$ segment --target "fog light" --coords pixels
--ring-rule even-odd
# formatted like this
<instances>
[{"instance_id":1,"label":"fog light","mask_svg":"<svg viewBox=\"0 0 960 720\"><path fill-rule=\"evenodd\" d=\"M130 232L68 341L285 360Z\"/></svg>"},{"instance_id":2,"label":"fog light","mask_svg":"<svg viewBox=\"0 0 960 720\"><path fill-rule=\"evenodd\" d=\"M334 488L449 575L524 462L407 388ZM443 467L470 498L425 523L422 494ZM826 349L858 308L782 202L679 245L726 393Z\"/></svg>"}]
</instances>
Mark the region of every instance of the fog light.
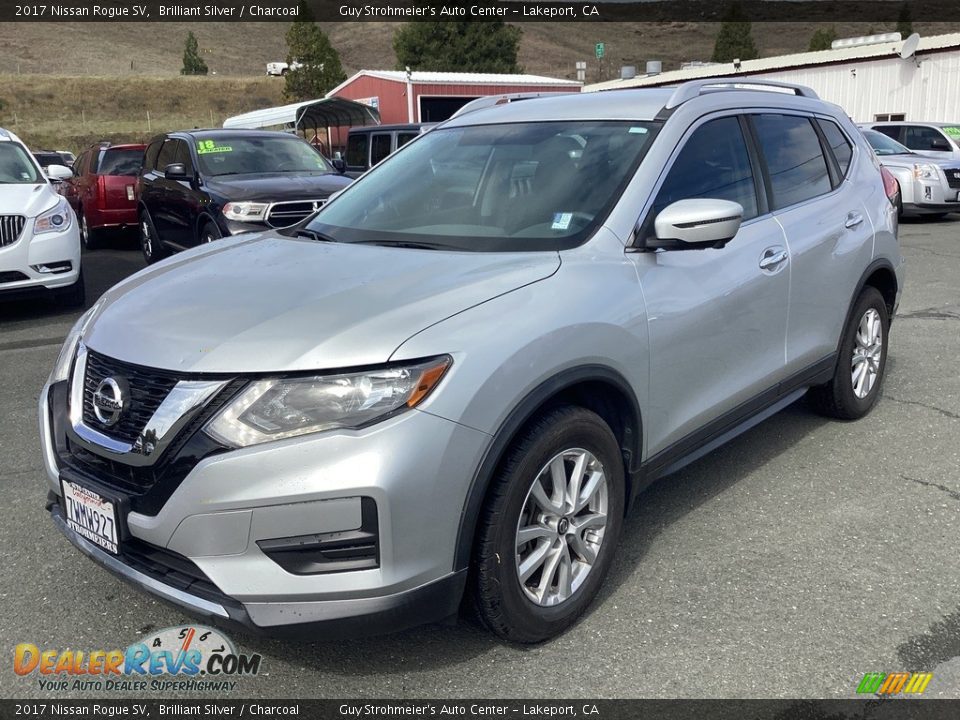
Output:
<instances>
[{"instance_id":1,"label":"fog light","mask_svg":"<svg viewBox=\"0 0 960 720\"><path fill-rule=\"evenodd\" d=\"M30 266L35 271L44 274L58 274L68 272L72 269L72 265L71 261L64 261L60 262L57 262Z\"/></svg>"}]
</instances>

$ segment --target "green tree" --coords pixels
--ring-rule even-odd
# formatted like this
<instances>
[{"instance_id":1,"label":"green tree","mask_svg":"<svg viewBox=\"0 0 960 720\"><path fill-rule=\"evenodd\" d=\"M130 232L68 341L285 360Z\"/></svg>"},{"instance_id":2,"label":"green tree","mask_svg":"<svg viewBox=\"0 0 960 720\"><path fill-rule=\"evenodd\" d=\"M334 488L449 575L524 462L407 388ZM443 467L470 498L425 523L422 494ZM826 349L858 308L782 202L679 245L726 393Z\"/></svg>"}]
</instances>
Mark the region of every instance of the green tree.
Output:
<instances>
[{"instance_id":1,"label":"green tree","mask_svg":"<svg viewBox=\"0 0 960 720\"><path fill-rule=\"evenodd\" d=\"M415 70L502 73L517 73L522 72L517 59L522 30L503 22L435 21L406 23L394 35L393 45L400 69L407 67Z\"/></svg>"},{"instance_id":2,"label":"green tree","mask_svg":"<svg viewBox=\"0 0 960 720\"><path fill-rule=\"evenodd\" d=\"M188 34L183 55L183 64L180 75L208 75L208 66L200 56L197 40L191 30Z\"/></svg>"},{"instance_id":3,"label":"green tree","mask_svg":"<svg viewBox=\"0 0 960 720\"><path fill-rule=\"evenodd\" d=\"M903 3L900 10L897 23L896 30L901 33L902 38L905 39L913 33L911 13L907 4Z\"/></svg>"},{"instance_id":4,"label":"green tree","mask_svg":"<svg viewBox=\"0 0 960 720\"><path fill-rule=\"evenodd\" d=\"M751 34L751 23L747 20L739 3L734 1L729 7L723 19L716 41L712 57L712 62L729 63L735 59L746 60L758 58L759 53Z\"/></svg>"},{"instance_id":5,"label":"green tree","mask_svg":"<svg viewBox=\"0 0 960 720\"><path fill-rule=\"evenodd\" d=\"M287 63L291 65L285 77L286 81L284 93L287 98L296 101L320 98L346 79L339 56L326 35L315 22L313 14L306 2L301 0L299 4L298 20L293 22L286 36L288 48Z\"/></svg>"},{"instance_id":6,"label":"green tree","mask_svg":"<svg viewBox=\"0 0 960 720\"><path fill-rule=\"evenodd\" d=\"M835 28L832 26L826 29L821 28L816 30L811 37L809 44L809 50L812 51L826 50L831 49L832 42L838 37Z\"/></svg>"}]
</instances>

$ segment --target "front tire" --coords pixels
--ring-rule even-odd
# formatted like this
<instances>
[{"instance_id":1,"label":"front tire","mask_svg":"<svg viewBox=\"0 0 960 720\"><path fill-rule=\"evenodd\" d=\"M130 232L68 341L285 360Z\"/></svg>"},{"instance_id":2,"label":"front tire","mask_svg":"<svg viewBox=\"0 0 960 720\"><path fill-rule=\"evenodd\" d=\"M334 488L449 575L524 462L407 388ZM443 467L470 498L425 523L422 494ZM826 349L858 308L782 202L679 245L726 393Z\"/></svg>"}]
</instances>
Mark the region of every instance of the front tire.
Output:
<instances>
[{"instance_id":1,"label":"front tire","mask_svg":"<svg viewBox=\"0 0 960 720\"><path fill-rule=\"evenodd\" d=\"M809 394L811 401L818 412L829 417L846 420L856 420L866 415L875 404L879 396L884 374L887 356L889 321L888 309L884 298L876 288L869 286L864 288L857 300L844 331L840 346L840 353L833 379L824 385L812 388Z\"/></svg>"},{"instance_id":2,"label":"front tire","mask_svg":"<svg viewBox=\"0 0 960 720\"><path fill-rule=\"evenodd\" d=\"M596 414L581 407L565 406L550 411L531 422L512 445L493 482L478 527L470 592L475 610L482 623L499 636L517 643L536 643L554 637L572 625L592 602L609 569L623 524L625 493L624 465L617 440L605 422Z\"/></svg>"},{"instance_id":3,"label":"front tire","mask_svg":"<svg viewBox=\"0 0 960 720\"><path fill-rule=\"evenodd\" d=\"M221 239L222 235L217 227L213 222L208 220L202 226L199 236L199 244L207 244L215 241Z\"/></svg>"}]
</instances>

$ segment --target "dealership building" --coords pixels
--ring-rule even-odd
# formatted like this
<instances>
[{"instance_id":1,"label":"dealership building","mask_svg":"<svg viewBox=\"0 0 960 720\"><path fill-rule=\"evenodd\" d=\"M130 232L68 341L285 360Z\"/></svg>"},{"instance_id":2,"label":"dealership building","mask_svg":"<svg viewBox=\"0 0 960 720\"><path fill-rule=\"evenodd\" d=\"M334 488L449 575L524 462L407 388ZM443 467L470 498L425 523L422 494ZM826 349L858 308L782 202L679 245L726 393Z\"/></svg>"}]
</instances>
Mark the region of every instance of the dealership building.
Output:
<instances>
[{"instance_id":1,"label":"dealership building","mask_svg":"<svg viewBox=\"0 0 960 720\"><path fill-rule=\"evenodd\" d=\"M576 81L524 74L499 74L413 71L361 70L330 91L326 97L340 97L360 102L377 109L382 123L411 123L444 121L468 102L482 96L519 93L579 92L582 83Z\"/></svg>"},{"instance_id":2,"label":"dealership building","mask_svg":"<svg viewBox=\"0 0 960 720\"><path fill-rule=\"evenodd\" d=\"M697 63L679 70L633 76L632 69L624 68L621 79L585 86L583 92L623 88L671 85L702 78L749 78L794 83L811 87L825 100L838 104L857 122L900 120L943 122L960 122L960 33L902 39L897 33L836 41L833 49L721 64ZM660 63L650 62L647 69L657 69Z\"/></svg>"}]
</instances>

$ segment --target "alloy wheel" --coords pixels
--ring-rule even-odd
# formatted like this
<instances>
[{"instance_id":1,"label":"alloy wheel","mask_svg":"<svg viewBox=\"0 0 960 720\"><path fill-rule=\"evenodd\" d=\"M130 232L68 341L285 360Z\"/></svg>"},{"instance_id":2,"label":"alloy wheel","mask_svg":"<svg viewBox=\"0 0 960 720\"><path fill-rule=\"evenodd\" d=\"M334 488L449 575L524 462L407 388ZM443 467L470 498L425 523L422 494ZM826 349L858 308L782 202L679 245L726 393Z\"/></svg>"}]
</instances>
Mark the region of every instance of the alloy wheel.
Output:
<instances>
[{"instance_id":1,"label":"alloy wheel","mask_svg":"<svg viewBox=\"0 0 960 720\"><path fill-rule=\"evenodd\" d=\"M872 390L876 383L879 374L883 348L882 323L878 312L873 308L869 308L860 319L855 339L851 367L851 376L854 394L860 399L865 398Z\"/></svg>"},{"instance_id":2,"label":"alloy wheel","mask_svg":"<svg viewBox=\"0 0 960 720\"><path fill-rule=\"evenodd\" d=\"M591 452L579 448L571 448L558 453L539 471L529 490L517 525L515 559L518 579L525 596L539 606L554 606L564 602L577 592L593 568L604 538L609 503L607 478L602 464Z\"/></svg>"},{"instance_id":3,"label":"alloy wheel","mask_svg":"<svg viewBox=\"0 0 960 720\"><path fill-rule=\"evenodd\" d=\"M144 254L149 258L153 256L152 239L150 231L149 223L146 219L142 219L140 227L141 235L141 241Z\"/></svg>"}]
</instances>

